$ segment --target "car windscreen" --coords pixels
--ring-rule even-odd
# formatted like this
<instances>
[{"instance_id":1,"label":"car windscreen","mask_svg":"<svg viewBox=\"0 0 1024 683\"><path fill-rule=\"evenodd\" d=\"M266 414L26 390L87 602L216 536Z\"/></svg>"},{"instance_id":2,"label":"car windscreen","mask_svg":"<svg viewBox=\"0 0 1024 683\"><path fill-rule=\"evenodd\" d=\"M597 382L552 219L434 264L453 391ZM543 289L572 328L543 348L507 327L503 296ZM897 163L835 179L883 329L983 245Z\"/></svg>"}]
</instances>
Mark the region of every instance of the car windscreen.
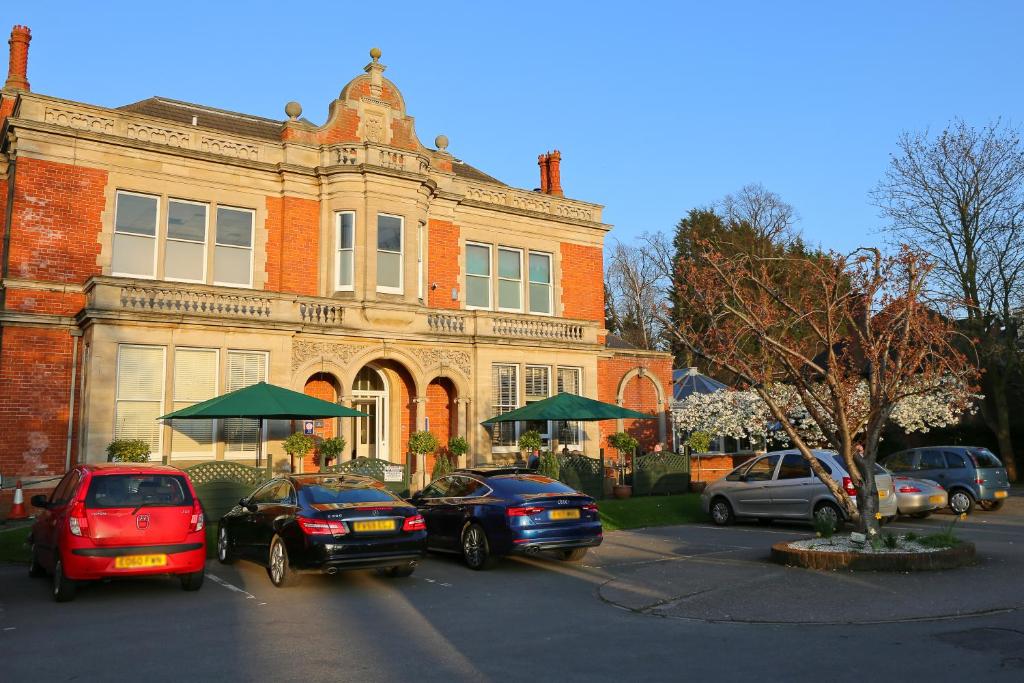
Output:
<instances>
[{"instance_id":1,"label":"car windscreen","mask_svg":"<svg viewBox=\"0 0 1024 683\"><path fill-rule=\"evenodd\" d=\"M403 502L386 489L373 486L363 482L352 482L340 478L319 480L315 483L307 483L301 487L299 495L309 505L361 503L369 502L393 504Z\"/></svg>"},{"instance_id":2,"label":"car windscreen","mask_svg":"<svg viewBox=\"0 0 1024 683\"><path fill-rule=\"evenodd\" d=\"M995 455L988 450L983 449L971 449L969 452L977 468L981 469L986 468L1002 468L1003 464Z\"/></svg>"},{"instance_id":3,"label":"car windscreen","mask_svg":"<svg viewBox=\"0 0 1024 683\"><path fill-rule=\"evenodd\" d=\"M93 477L86 495L85 505L88 509L133 507L143 505L150 507L173 506L191 506L193 502L192 494L184 476L161 474L111 474Z\"/></svg>"},{"instance_id":4,"label":"car windscreen","mask_svg":"<svg viewBox=\"0 0 1024 683\"><path fill-rule=\"evenodd\" d=\"M569 494L577 493L574 489L558 481L537 475L513 475L509 476L493 477L488 480L494 490L504 495Z\"/></svg>"}]
</instances>

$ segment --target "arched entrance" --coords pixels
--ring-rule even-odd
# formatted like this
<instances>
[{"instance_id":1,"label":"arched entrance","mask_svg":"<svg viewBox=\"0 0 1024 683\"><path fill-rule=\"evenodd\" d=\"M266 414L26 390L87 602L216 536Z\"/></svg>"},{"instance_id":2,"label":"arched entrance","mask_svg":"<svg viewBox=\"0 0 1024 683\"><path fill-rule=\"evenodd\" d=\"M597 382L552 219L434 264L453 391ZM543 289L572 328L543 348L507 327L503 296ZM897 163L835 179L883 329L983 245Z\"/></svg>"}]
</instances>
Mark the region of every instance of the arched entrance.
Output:
<instances>
[{"instance_id":1,"label":"arched entrance","mask_svg":"<svg viewBox=\"0 0 1024 683\"><path fill-rule=\"evenodd\" d=\"M336 404L340 396L340 384L335 376L327 372L317 372L310 376L305 383L303 392L307 395ZM314 435L318 441L336 436L340 433L339 418L329 418L315 420ZM307 472L316 471L318 467L314 453L311 453L304 458L299 471ZM301 430L303 425L299 422L293 425L294 429Z\"/></svg>"},{"instance_id":2,"label":"arched entrance","mask_svg":"<svg viewBox=\"0 0 1024 683\"><path fill-rule=\"evenodd\" d=\"M457 407L455 400L457 396L457 391L453 382L445 377L439 377L434 379L427 385L425 427L436 436L440 445L440 452L447 452L447 448L450 437L457 433L458 427L456 423ZM433 455L426 457L425 469L427 473L432 471L435 459Z\"/></svg>"},{"instance_id":3,"label":"arched entrance","mask_svg":"<svg viewBox=\"0 0 1024 683\"><path fill-rule=\"evenodd\" d=\"M388 458L390 394L386 377L376 368L367 364L358 372L353 383L352 407L356 410L366 413L368 417L361 417L353 419L353 432L351 441L354 457Z\"/></svg>"}]
</instances>

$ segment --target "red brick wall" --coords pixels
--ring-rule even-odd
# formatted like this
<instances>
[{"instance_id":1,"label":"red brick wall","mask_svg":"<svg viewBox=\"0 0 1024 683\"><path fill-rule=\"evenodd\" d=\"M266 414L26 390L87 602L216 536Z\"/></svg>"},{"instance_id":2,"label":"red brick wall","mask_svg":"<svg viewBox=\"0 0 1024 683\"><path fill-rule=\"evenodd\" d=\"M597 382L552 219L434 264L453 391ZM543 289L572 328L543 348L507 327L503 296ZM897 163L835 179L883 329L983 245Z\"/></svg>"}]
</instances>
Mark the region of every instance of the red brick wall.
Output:
<instances>
[{"instance_id":1,"label":"red brick wall","mask_svg":"<svg viewBox=\"0 0 1024 683\"><path fill-rule=\"evenodd\" d=\"M460 271L460 251L459 247L460 229L455 223L432 219L428 222L428 274L427 279L429 307L455 309L459 308L459 301L452 300L451 291L458 288ZM438 285L436 289L431 288L432 282Z\"/></svg>"},{"instance_id":2,"label":"red brick wall","mask_svg":"<svg viewBox=\"0 0 1024 683\"><path fill-rule=\"evenodd\" d=\"M324 373L316 373L307 380L304 387L304 394L333 403L337 402L337 392L331 375ZM337 418L326 418L322 420L323 427L314 429L314 434L318 441L336 436ZM303 461L303 471L308 472L317 471L318 467L315 457L315 453L311 452ZM301 422L295 422L297 430L302 428Z\"/></svg>"},{"instance_id":3,"label":"red brick wall","mask_svg":"<svg viewBox=\"0 0 1024 683\"><path fill-rule=\"evenodd\" d=\"M604 298L603 257L601 248L567 243L561 243L561 277L563 317L604 322Z\"/></svg>"},{"instance_id":4,"label":"red brick wall","mask_svg":"<svg viewBox=\"0 0 1024 683\"><path fill-rule=\"evenodd\" d=\"M61 292L21 289L8 289L6 293L5 308L8 310L69 316L73 316L85 306L86 296L80 292Z\"/></svg>"},{"instance_id":5,"label":"red brick wall","mask_svg":"<svg viewBox=\"0 0 1024 683\"><path fill-rule=\"evenodd\" d=\"M82 284L88 277L101 273L96 261L100 251L98 236L101 230L101 214L105 205L104 190L107 184L106 171L19 156L17 163L12 217L9 273L13 277Z\"/></svg>"},{"instance_id":6,"label":"red brick wall","mask_svg":"<svg viewBox=\"0 0 1024 683\"><path fill-rule=\"evenodd\" d=\"M753 454L739 454L737 455L718 455L703 457L693 457L691 461L691 481L709 483L720 479L733 469L751 458Z\"/></svg>"},{"instance_id":7,"label":"red brick wall","mask_svg":"<svg viewBox=\"0 0 1024 683\"><path fill-rule=\"evenodd\" d=\"M0 358L0 470L4 477L23 477L58 474L64 471L72 356L72 338L66 330L5 326L2 331L2 352ZM77 443L72 443L73 462L77 454ZM77 428L71 433L77 438Z\"/></svg>"},{"instance_id":8,"label":"red brick wall","mask_svg":"<svg viewBox=\"0 0 1024 683\"><path fill-rule=\"evenodd\" d=\"M266 264L267 282L265 286L266 290L312 295L318 295L319 233L319 201L286 196L282 197L267 197L267 225L268 235Z\"/></svg>"},{"instance_id":9,"label":"red brick wall","mask_svg":"<svg viewBox=\"0 0 1024 683\"><path fill-rule=\"evenodd\" d=\"M610 358L599 358L598 363L598 400L616 404L620 382L626 374L640 367L645 368L645 377L632 377L623 390L623 407L659 416L656 390L653 382L661 380L663 394L669 401L671 396L671 358L617 354ZM653 447L659 436L658 422L654 420L623 420L623 428L640 441L641 448L646 449ZM616 420L600 421L600 447L608 449L607 437L616 432ZM666 403L661 409L667 410L670 404Z\"/></svg>"},{"instance_id":10,"label":"red brick wall","mask_svg":"<svg viewBox=\"0 0 1024 683\"><path fill-rule=\"evenodd\" d=\"M437 438L440 445L440 451L446 452L448 442L453 432L452 422L455 411L453 403L455 398L455 391L450 380L443 378L439 378L430 382L427 388L427 394L426 415L429 419L430 430ZM429 454L426 459L426 469L429 475L433 468L435 457Z\"/></svg>"}]
</instances>

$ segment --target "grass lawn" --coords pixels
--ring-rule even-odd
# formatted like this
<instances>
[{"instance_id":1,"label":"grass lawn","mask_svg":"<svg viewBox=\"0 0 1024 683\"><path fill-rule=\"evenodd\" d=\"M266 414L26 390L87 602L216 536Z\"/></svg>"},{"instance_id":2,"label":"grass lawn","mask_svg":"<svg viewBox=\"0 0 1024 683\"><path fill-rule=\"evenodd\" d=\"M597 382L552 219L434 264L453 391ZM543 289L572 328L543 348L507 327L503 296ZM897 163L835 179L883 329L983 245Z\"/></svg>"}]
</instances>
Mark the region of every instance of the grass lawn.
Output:
<instances>
[{"instance_id":1,"label":"grass lawn","mask_svg":"<svg viewBox=\"0 0 1024 683\"><path fill-rule=\"evenodd\" d=\"M679 495L635 497L623 500L612 499L599 501L598 505L604 530L609 531L615 530L690 523L706 521L707 518L701 510L699 494L692 493Z\"/></svg>"},{"instance_id":2,"label":"grass lawn","mask_svg":"<svg viewBox=\"0 0 1024 683\"><path fill-rule=\"evenodd\" d=\"M26 544L26 540L30 530L29 526L15 527L17 528L5 529L0 528L0 562L15 562L28 563L30 558L28 546Z\"/></svg>"}]
</instances>

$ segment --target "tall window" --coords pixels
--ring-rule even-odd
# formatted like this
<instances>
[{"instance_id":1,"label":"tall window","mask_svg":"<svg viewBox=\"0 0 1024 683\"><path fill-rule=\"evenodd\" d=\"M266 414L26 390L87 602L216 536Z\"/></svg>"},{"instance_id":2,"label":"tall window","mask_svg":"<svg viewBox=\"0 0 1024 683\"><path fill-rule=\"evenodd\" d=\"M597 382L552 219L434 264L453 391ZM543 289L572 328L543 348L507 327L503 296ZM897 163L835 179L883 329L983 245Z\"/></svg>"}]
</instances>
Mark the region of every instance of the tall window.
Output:
<instances>
[{"instance_id":1,"label":"tall window","mask_svg":"<svg viewBox=\"0 0 1024 683\"><path fill-rule=\"evenodd\" d=\"M551 370L549 366L525 366L524 398L526 405L548 398L551 394ZM533 430L539 432L546 442L550 437L548 421L530 421L524 423L523 430Z\"/></svg>"},{"instance_id":2,"label":"tall window","mask_svg":"<svg viewBox=\"0 0 1024 683\"><path fill-rule=\"evenodd\" d=\"M518 383L518 365L494 364L492 368L492 407L496 415L509 412L517 408L519 392ZM492 437L492 443L494 447L515 447L517 434L516 422L497 423L493 428Z\"/></svg>"},{"instance_id":3,"label":"tall window","mask_svg":"<svg viewBox=\"0 0 1024 683\"><path fill-rule=\"evenodd\" d=\"M206 275L206 243L208 210L206 204L171 199L168 203L167 238L164 259L164 275L166 279L190 282L204 282Z\"/></svg>"},{"instance_id":4,"label":"tall window","mask_svg":"<svg viewBox=\"0 0 1024 683\"><path fill-rule=\"evenodd\" d=\"M336 289L341 290L353 290L353 269L354 235L355 213L348 211L337 213L338 231L338 241L337 278Z\"/></svg>"},{"instance_id":5,"label":"tall window","mask_svg":"<svg viewBox=\"0 0 1024 683\"><path fill-rule=\"evenodd\" d=\"M474 244L466 244L466 308L491 308L491 249L490 245Z\"/></svg>"},{"instance_id":6,"label":"tall window","mask_svg":"<svg viewBox=\"0 0 1024 683\"><path fill-rule=\"evenodd\" d=\"M424 256L426 241L426 227L425 223L421 221L418 226L417 239L418 258L417 259L417 295L420 301L424 301Z\"/></svg>"},{"instance_id":7,"label":"tall window","mask_svg":"<svg viewBox=\"0 0 1024 683\"><path fill-rule=\"evenodd\" d=\"M266 380L267 372L267 353L258 351L227 351L226 392L244 388ZM261 436L258 432L258 420L249 418L232 418L223 420L223 426L226 457L253 457L256 453L258 442Z\"/></svg>"},{"instance_id":8,"label":"tall window","mask_svg":"<svg viewBox=\"0 0 1024 683\"><path fill-rule=\"evenodd\" d=\"M498 248L498 310L513 311L522 311L522 251L517 249Z\"/></svg>"},{"instance_id":9,"label":"tall window","mask_svg":"<svg viewBox=\"0 0 1024 683\"><path fill-rule=\"evenodd\" d=\"M173 383L173 409L178 410L217 396L218 376L218 351L214 349L196 349L176 348L174 354ZM198 459L215 457L215 420L173 420L171 436L171 457Z\"/></svg>"},{"instance_id":10,"label":"tall window","mask_svg":"<svg viewBox=\"0 0 1024 683\"><path fill-rule=\"evenodd\" d=\"M114 439L143 439L151 448L151 459L160 459L162 424L156 419L164 413L163 406L165 366L165 348L161 346L122 345L118 346L118 359L116 387Z\"/></svg>"},{"instance_id":11,"label":"tall window","mask_svg":"<svg viewBox=\"0 0 1024 683\"><path fill-rule=\"evenodd\" d=\"M529 312L548 315L552 314L551 255L535 252L529 252Z\"/></svg>"},{"instance_id":12,"label":"tall window","mask_svg":"<svg viewBox=\"0 0 1024 683\"><path fill-rule=\"evenodd\" d=\"M116 199L111 271L115 275L154 278L156 273L158 197L118 191Z\"/></svg>"},{"instance_id":13,"label":"tall window","mask_svg":"<svg viewBox=\"0 0 1024 683\"><path fill-rule=\"evenodd\" d=\"M581 369L574 367L558 367L557 372L557 393L564 393L581 394ZM582 430L581 423L576 421L555 422L556 436L563 445L580 445L582 438Z\"/></svg>"},{"instance_id":14,"label":"tall window","mask_svg":"<svg viewBox=\"0 0 1024 683\"><path fill-rule=\"evenodd\" d=\"M404 219L398 216L379 214L377 225L377 291L385 293L402 293L403 289L403 227Z\"/></svg>"},{"instance_id":15,"label":"tall window","mask_svg":"<svg viewBox=\"0 0 1024 683\"><path fill-rule=\"evenodd\" d=\"M214 284L247 287L252 287L253 235L254 212L250 210L224 207L217 207L216 246L214 256Z\"/></svg>"}]
</instances>

